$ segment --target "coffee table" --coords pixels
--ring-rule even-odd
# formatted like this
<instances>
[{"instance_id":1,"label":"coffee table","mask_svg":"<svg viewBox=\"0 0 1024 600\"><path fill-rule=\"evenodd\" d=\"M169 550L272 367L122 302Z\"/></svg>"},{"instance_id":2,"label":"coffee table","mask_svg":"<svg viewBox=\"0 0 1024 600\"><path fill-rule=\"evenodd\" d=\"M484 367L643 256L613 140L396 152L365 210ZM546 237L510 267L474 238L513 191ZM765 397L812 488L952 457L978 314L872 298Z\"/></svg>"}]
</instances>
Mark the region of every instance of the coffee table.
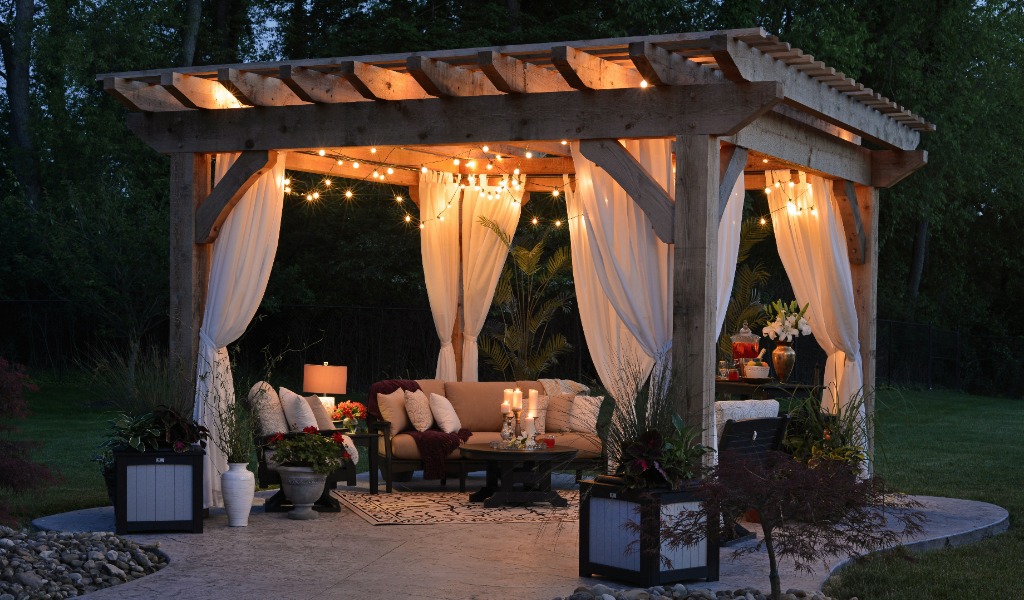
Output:
<instances>
[{"instance_id":1,"label":"coffee table","mask_svg":"<svg viewBox=\"0 0 1024 600\"><path fill-rule=\"evenodd\" d=\"M495 508L507 504L546 502L556 506L567 507L567 501L551 488L551 472L559 464L567 464L575 457L577 449L557 446L532 450L518 449L496 449L487 444L464 444L460 448L461 456L467 460L484 462L486 466L486 486L468 496L471 502L483 502L486 508Z\"/></svg>"}]
</instances>

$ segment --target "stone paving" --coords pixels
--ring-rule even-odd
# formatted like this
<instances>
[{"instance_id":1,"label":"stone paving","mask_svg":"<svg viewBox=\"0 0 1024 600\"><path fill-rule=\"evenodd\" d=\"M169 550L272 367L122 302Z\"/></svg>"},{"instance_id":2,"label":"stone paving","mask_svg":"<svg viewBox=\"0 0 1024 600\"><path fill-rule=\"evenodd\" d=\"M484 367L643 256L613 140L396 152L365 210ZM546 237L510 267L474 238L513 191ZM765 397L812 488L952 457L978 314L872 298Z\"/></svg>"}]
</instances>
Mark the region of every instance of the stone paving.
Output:
<instances>
[{"instance_id":1,"label":"stone paving","mask_svg":"<svg viewBox=\"0 0 1024 600\"><path fill-rule=\"evenodd\" d=\"M315 521L293 521L281 513L267 513L255 505L247 528L230 528L223 510L214 510L204 524L204 534L144 534L128 536L141 543L158 543L171 563L156 574L87 595L89 599L143 600L157 598L208 599L345 597L354 599L399 597L413 599L547 600L570 595L577 586L600 582L613 587L625 587L610 581L578 577L578 523L448 524L372 526L346 508L340 513L325 513ZM927 519L924 532L905 545L915 550L930 550L973 542L1001 532L1008 528L1008 512L998 506L974 501L918 496ZM717 582L694 582L690 585L714 590L768 587L767 559L757 553L735 558L730 548L721 550L721 580ZM42 529L66 531L113 531L113 508L104 507L39 518L33 524ZM782 587L818 591L830 572L844 561L818 567L813 574L796 572L790 564L782 563ZM471 490L482 481L473 477L468 485ZM360 486L367 488L366 474L361 475ZM270 494L259 492L257 504Z\"/></svg>"}]
</instances>

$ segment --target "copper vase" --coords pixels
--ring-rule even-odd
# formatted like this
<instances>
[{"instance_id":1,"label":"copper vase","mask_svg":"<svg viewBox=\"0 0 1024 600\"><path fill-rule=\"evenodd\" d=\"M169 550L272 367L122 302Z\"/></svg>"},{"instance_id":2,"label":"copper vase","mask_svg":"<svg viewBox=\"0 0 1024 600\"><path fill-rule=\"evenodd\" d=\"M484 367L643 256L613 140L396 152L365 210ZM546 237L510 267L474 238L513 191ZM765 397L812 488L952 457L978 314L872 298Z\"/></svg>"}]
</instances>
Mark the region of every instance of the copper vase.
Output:
<instances>
[{"instance_id":1,"label":"copper vase","mask_svg":"<svg viewBox=\"0 0 1024 600\"><path fill-rule=\"evenodd\" d=\"M775 371L779 381L783 384L787 382L795 366L796 354L790 342L779 341L772 353L772 360Z\"/></svg>"}]
</instances>

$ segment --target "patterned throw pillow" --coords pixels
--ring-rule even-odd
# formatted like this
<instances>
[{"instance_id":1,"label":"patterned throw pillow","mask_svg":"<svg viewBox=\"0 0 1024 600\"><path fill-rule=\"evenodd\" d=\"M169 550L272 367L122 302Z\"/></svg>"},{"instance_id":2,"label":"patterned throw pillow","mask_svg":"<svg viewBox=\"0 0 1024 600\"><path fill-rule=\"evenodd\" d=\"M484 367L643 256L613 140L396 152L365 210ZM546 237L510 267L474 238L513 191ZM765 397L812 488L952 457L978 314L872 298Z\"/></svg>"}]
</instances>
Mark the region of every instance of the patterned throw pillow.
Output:
<instances>
[{"instance_id":1,"label":"patterned throw pillow","mask_svg":"<svg viewBox=\"0 0 1024 600\"><path fill-rule=\"evenodd\" d=\"M251 388L248 395L249 406L253 408L257 415L259 422L260 434L264 436L287 432L289 429L281 401L277 393L270 384L264 381L260 381Z\"/></svg>"},{"instance_id":2,"label":"patterned throw pillow","mask_svg":"<svg viewBox=\"0 0 1024 600\"><path fill-rule=\"evenodd\" d=\"M569 427L572 431L592 434L597 436L597 422L600 409L603 400L603 396L585 396L579 395L574 397L570 414Z\"/></svg>"},{"instance_id":3,"label":"patterned throw pillow","mask_svg":"<svg viewBox=\"0 0 1024 600\"><path fill-rule=\"evenodd\" d=\"M570 431L569 423L574 395L570 394L557 394L549 397L549 403L545 415L545 433Z\"/></svg>"},{"instance_id":4,"label":"patterned throw pillow","mask_svg":"<svg viewBox=\"0 0 1024 600\"><path fill-rule=\"evenodd\" d=\"M431 412L429 400L422 390L405 391L405 405L406 411L413 426L418 431L425 431L433 426L434 422L433 416Z\"/></svg>"},{"instance_id":5,"label":"patterned throw pillow","mask_svg":"<svg viewBox=\"0 0 1024 600\"><path fill-rule=\"evenodd\" d=\"M460 420L450 401L443 396L434 393L430 393L429 398L429 406L431 414L439 429L446 433L457 433L462 427Z\"/></svg>"},{"instance_id":6,"label":"patterned throw pillow","mask_svg":"<svg viewBox=\"0 0 1024 600\"><path fill-rule=\"evenodd\" d=\"M546 395L539 395L537 401L535 417L535 426L538 434L545 434L547 425L547 414L550 404L550 396Z\"/></svg>"}]
</instances>

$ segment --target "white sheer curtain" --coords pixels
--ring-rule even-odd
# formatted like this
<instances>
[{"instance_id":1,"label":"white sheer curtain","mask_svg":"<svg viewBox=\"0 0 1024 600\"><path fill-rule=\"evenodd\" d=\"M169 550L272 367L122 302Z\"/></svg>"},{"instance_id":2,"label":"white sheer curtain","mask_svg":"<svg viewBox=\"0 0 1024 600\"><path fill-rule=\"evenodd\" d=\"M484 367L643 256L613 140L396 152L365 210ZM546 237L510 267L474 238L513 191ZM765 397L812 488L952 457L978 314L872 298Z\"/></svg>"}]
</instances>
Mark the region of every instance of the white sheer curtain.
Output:
<instances>
[{"instance_id":1,"label":"white sheer curtain","mask_svg":"<svg viewBox=\"0 0 1024 600\"><path fill-rule=\"evenodd\" d=\"M478 347L477 338L483 326L495 292L496 284L508 254L508 247L492 230L480 223L480 217L485 217L496 223L512 239L520 217L522 197L526 186L512 188L507 176L494 185L482 174L478 181L472 181L462 191L463 213L462 236L463 300L464 312L462 380L468 382L478 381Z\"/></svg>"},{"instance_id":2,"label":"white sheer curtain","mask_svg":"<svg viewBox=\"0 0 1024 600\"><path fill-rule=\"evenodd\" d=\"M840 215L828 181L812 175L808 184L803 172L790 188L790 171L769 171L769 187L778 181L781 185L768 194L772 220L781 260L794 289L796 299L801 305L810 304L807 314L815 338L827 355L824 382L827 391L823 396L823 408L833 412L839 407L845 407L854 395L862 392L863 379L858 332L858 322L846 241Z\"/></svg>"},{"instance_id":3,"label":"white sheer curtain","mask_svg":"<svg viewBox=\"0 0 1024 600\"><path fill-rule=\"evenodd\" d=\"M625 326L636 339L647 355L653 357L656 364L665 364L672 339L672 247L659 239L655 234L648 217L614 180L609 174L581 155L577 143L571 145L577 184L576 195L587 224L584 230L597 277L606 296ZM674 195L674 179L671 162L671 142L667 140L626 140L624 146L666 191L670 197Z\"/></svg>"},{"instance_id":4,"label":"white sheer curtain","mask_svg":"<svg viewBox=\"0 0 1024 600\"><path fill-rule=\"evenodd\" d=\"M433 318L441 345L437 363L436 378L445 381L455 381L457 377L455 355L452 343L452 334L457 312L459 260L459 188L452 174L429 171L420 175L419 182L420 212L424 227L421 233L421 250L425 281Z\"/></svg>"},{"instance_id":5,"label":"white sheer curtain","mask_svg":"<svg viewBox=\"0 0 1024 600\"><path fill-rule=\"evenodd\" d=\"M252 319L263 297L277 250L283 203L284 160L279 160L273 169L261 176L230 212L213 246L212 262L203 321L199 336L199 355L197 361L196 397L193 418L210 429L211 438L219 437L217 418L234 400L234 386L226 346L240 337ZM226 458L214 440L207 444L204 473L204 507L223 507L220 476L227 468ZM219 154L215 166L215 181L220 181L238 155Z\"/></svg>"}]
</instances>

